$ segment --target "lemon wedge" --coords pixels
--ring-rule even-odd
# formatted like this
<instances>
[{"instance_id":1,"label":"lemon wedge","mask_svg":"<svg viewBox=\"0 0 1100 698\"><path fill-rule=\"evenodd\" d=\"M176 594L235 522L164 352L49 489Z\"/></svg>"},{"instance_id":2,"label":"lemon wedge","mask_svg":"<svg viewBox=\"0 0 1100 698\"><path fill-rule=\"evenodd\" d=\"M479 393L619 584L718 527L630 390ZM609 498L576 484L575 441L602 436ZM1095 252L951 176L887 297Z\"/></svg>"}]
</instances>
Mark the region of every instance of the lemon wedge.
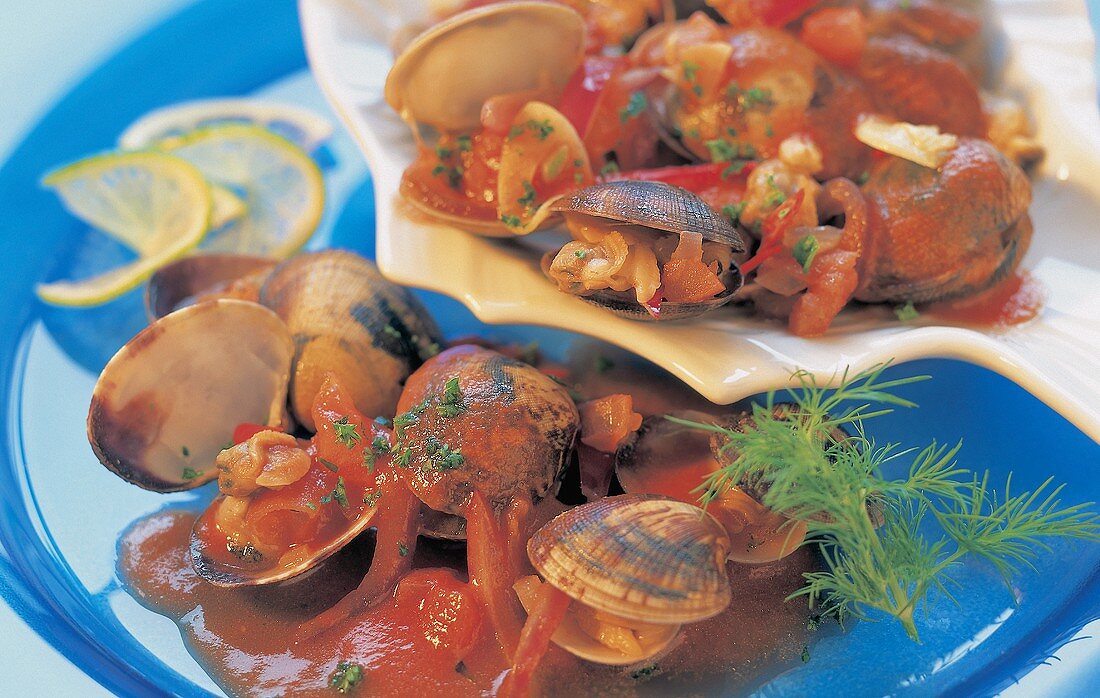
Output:
<instances>
[{"instance_id":1,"label":"lemon wedge","mask_svg":"<svg viewBox=\"0 0 1100 698\"><path fill-rule=\"evenodd\" d=\"M130 125L119 138L119 146L125 150L143 149L167 142L201 128L232 123L258 125L287 138L309 152L313 152L331 137L333 130L331 123L312 111L291 105L246 98L216 98L190 101L172 105L150 112Z\"/></svg>"},{"instance_id":2,"label":"lemon wedge","mask_svg":"<svg viewBox=\"0 0 1100 698\"><path fill-rule=\"evenodd\" d=\"M159 267L185 254L201 242L208 229L213 207L211 189L200 170L180 157L158 152L105 153L81 160L50 173L43 180L43 185L55 190L71 213L119 241L139 255L134 262L87 279L40 284L36 288L39 297L49 303L71 306L86 306L104 303L136 287Z\"/></svg>"},{"instance_id":3,"label":"lemon wedge","mask_svg":"<svg viewBox=\"0 0 1100 698\"><path fill-rule=\"evenodd\" d=\"M322 173L314 161L302 148L262 127L246 124L227 124L199 129L162 143L168 152L192 163L212 184L226 188L242 198L246 209L240 217L210 234L202 247L211 251L244 253L284 258L298 250L307 242L319 223L324 207L325 191Z\"/></svg>"}]
</instances>

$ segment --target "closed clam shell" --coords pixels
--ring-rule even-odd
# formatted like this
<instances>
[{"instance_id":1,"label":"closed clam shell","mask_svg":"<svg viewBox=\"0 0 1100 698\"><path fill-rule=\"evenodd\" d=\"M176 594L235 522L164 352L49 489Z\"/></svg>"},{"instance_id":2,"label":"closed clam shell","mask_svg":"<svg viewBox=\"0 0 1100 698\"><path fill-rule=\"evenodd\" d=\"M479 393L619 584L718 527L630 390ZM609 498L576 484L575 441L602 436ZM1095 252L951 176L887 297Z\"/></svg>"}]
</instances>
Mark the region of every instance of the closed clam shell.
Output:
<instances>
[{"instance_id":1,"label":"closed clam shell","mask_svg":"<svg viewBox=\"0 0 1100 698\"><path fill-rule=\"evenodd\" d=\"M466 345L451 348L428 361L409 378L398 404L395 431L401 442L393 458L410 468L409 486L424 503L438 511L460 515L473 489L479 490L490 503L501 507L516 497L536 501L546 496L556 485L571 452L579 424L578 412L566 389L532 366L480 347ZM446 405L447 385L452 381L458 392Z\"/></svg>"},{"instance_id":2,"label":"closed clam shell","mask_svg":"<svg viewBox=\"0 0 1100 698\"><path fill-rule=\"evenodd\" d=\"M725 565L729 541L723 526L697 507L664 497L632 494L601 499L564 512L542 528L528 541L528 557L543 579L582 604L632 620L670 625L707 619L721 612L730 603L731 591Z\"/></svg>"},{"instance_id":3,"label":"closed clam shell","mask_svg":"<svg viewBox=\"0 0 1100 698\"><path fill-rule=\"evenodd\" d=\"M693 193L681 188L661 182L630 180L620 180L595 184L576 191L558 200L550 209L568 216L583 215L615 222L632 224L675 234L686 232L699 233L705 241L718 242L728 245L736 252L743 252L745 248L743 237L726 219Z\"/></svg>"},{"instance_id":4,"label":"closed clam shell","mask_svg":"<svg viewBox=\"0 0 1100 698\"><path fill-rule=\"evenodd\" d=\"M150 278L146 287L145 298L146 310L150 320L155 320L188 304L217 297L234 298L257 301L260 288L266 279L267 273L276 266L276 261L269 258L252 255L221 253L204 253L181 258L158 269Z\"/></svg>"},{"instance_id":5,"label":"closed clam shell","mask_svg":"<svg viewBox=\"0 0 1100 698\"><path fill-rule=\"evenodd\" d=\"M234 427L241 423L277 424L282 420L293 351L291 336L284 323L271 311L255 303L238 300L212 300L189 306L157 320L127 343L104 367L93 391L87 422L89 442L101 463L124 479L145 489L167 492L190 489L216 478L215 457L232 437Z\"/></svg>"},{"instance_id":6,"label":"closed clam shell","mask_svg":"<svg viewBox=\"0 0 1100 698\"><path fill-rule=\"evenodd\" d=\"M434 321L410 291L386 280L368 259L340 249L298 255L276 267L260 291L260 301L277 313L292 331L295 344L295 361L290 390L290 405L297 420L310 430L314 429L310 407L328 371L337 374L359 410L366 415L393 415L405 378L436 350L443 339Z\"/></svg>"}]
</instances>

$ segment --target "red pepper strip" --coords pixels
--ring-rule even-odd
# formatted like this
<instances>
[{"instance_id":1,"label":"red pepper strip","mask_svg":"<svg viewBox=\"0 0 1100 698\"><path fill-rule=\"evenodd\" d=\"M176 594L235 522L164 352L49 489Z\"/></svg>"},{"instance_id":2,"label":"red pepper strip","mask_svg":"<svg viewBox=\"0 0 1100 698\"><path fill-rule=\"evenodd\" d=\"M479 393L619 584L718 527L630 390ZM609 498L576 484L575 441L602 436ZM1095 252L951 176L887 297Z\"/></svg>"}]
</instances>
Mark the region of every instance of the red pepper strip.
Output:
<instances>
[{"instance_id":1,"label":"red pepper strip","mask_svg":"<svg viewBox=\"0 0 1100 698\"><path fill-rule=\"evenodd\" d=\"M251 437L260 432L270 430L279 432L279 428L251 423L241 423L236 426L233 432L233 440L235 444L240 444L248 441Z\"/></svg>"},{"instance_id":2,"label":"red pepper strip","mask_svg":"<svg viewBox=\"0 0 1100 698\"><path fill-rule=\"evenodd\" d=\"M659 168L635 170L611 174L603 178L603 181L634 180L647 181L658 181L681 187L690 191L698 191L720 185L735 178L745 178L752 169L754 163L747 163L741 171L727 179L721 175L731 166L726 161L693 165L672 166Z\"/></svg>"},{"instance_id":3,"label":"red pepper strip","mask_svg":"<svg viewBox=\"0 0 1100 698\"><path fill-rule=\"evenodd\" d=\"M797 19L811 8L818 4L821 0L752 0L751 4L753 13L765 23L774 27L783 27Z\"/></svg>"},{"instance_id":4,"label":"red pepper strip","mask_svg":"<svg viewBox=\"0 0 1100 698\"><path fill-rule=\"evenodd\" d=\"M479 593L505 655L511 662L515 657L523 622L522 609L512 587L518 575L510 558L508 542L503 534L501 525L482 493L475 489L466 507L467 529L467 566L471 584Z\"/></svg>"},{"instance_id":5,"label":"red pepper strip","mask_svg":"<svg viewBox=\"0 0 1100 698\"><path fill-rule=\"evenodd\" d=\"M512 669L503 683L499 694L500 698L520 698L530 694L530 684L541 661L548 649L553 635L564 619L572 600L565 593L548 584L543 584L539 591L539 597L523 628Z\"/></svg>"},{"instance_id":6,"label":"red pepper strip","mask_svg":"<svg viewBox=\"0 0 1100 698\"><path fill-rule=\"evenodd\" d=\"M755 255L740 266L742 273L748 273L754 270L763 262L783 250L783 239L787 230L791 226L799 211L803 202L805 191L799 190L768 215L763 224L761 244Z\"/></svg>"},{"instance_id":7,"label":"red pepper strip","mask_svg":"<svg viewBox=\"0 0 1100 698\"><path fill-rule=\"evenodd\" d=\"M558 106L559 110L582 136L586 133L600 96L615 70L624 59L620 57L593 56L585 59L567 83Z\"/></svg>"}]
</instances>

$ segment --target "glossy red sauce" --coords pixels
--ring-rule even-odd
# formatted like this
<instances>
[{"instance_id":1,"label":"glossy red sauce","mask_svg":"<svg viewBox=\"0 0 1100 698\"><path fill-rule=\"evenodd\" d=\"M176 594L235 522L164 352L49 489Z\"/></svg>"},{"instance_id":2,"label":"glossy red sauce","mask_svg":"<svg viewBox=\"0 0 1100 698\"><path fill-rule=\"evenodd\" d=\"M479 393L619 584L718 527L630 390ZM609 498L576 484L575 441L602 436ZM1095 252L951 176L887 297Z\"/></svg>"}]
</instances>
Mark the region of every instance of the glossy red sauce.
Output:
<instances>
[{"instance_id":1,"label":"glossy red sauce","mask_svg":"<svg viewBox=\"0 0 1100 698\"><path fill-rule=\"evenodd\" d=\"M479 695L493 692L508 666L473 587L467 584L462 550L421 542L415 552L414 569L389 593L372 606L312 635L307 623L354 589L370 564L372 537L367 534L307 575L279 585L238 589L218 588L201 579L191 567L186 544L196 515L178 510L157 513L134 524L120 543L119 569L130 590L143 605L176 621L192 653L227 692L238 695L337 695L328 683L342 660L362 665L364 677L354 692L360 695ZM717 618L685 627L682 644L657 662L657 670L635 677L632 672L583 663L554 645L541 664L537 681L544 695L633 695L644 681L665 692L701 677L720 676L725 690L774 674L797 661L808 638L806 605L799 601L785 603L783 599L801 585L801 573L812 565L811 552L802 550L778 564L762 566L729 565L734 602Z\"/></svg>"},{"instance_id":2,"label":"glossy red sauce","mask_svg":"<svg viewBox=\"0 0 1100 698\"><path fill-rule=\"evenodd\" d=\"M997 328L1021 324L1037 317L1043 306L1046 292L1041 282L1026 271L1018 271L987 291L966 299L929 305L923 311L939 319L963 324Z\"/></svg>"}]
</instances>

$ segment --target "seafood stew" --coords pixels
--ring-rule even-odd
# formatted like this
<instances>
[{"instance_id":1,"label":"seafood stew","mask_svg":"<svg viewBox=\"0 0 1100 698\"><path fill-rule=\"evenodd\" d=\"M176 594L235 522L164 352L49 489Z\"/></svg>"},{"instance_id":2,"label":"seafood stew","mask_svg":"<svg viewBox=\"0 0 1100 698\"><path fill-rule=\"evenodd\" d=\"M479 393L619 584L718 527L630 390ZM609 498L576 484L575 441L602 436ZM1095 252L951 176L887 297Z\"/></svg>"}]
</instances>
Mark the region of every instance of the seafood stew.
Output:
<instances>
[{"instance_id":1,"label":"seafood stew","mask_svg":"<svg viewBox=\"0 0 1100 698\"><path fill-rule=\"evenodd\" d=\"M145 605L178 621L188 645L225 690L242 695L421 692L506 695L634 694L724 676L733 688L751 686L812 655L814 643L874 612L896 620L914 640L920 637L919 607L948 570L974 550L1008 576L1048 537L1100 539L1098 518L1087 506L1063 506L1043 487L994 502L987 483L954 464L957 449L931 446L912 455L909 476L890 480L881 473L894 451L867 440L863 422L883 413L870 405L912 406L893 391L921 378L883 380L882 369L846 377L839 391L824 391L803 375L801 390L741 409L702 404L677 389L647 387L646 376L626 372L580 383L582 368L547 361L535 350L472 339L424 343L435 323L421 305L377 274L369 260L332 250L293 257L269 274L253 300L242 300L219 280L199 301L158 319L123 349L100 380L105 408L115 407L115 376L143 358L144 334L162 337L166 353L197 326L177 317L211 317L198 331L248 309L258 318L294 318L296 304L334 310L324 330L264 334L279 347L311 345L348 323L351 338L366 333L372 346L426 347L407 377L392 373L385 359L348 363L344 351L282 352L270 366L281 407L254 424L226 410L205 438L225 444L202 471L180 472L182 481L217 479L217 495L202 512L168 509L132 524L120 543L119 571L132 593ZM268 306L285 268L343 279L339 284L314 283L276 315ZM133 484L148 486L144 467L165 471L159 450L140 451L123 470L101 449L103 463ZM399 398L372 417L349 385L391 380ZM112 427L140 440L157 425L115 408ZM363 309L404 297L403 310L376 324ZM289 388L304 362L324 377L317 387ZM152 391L146 397L167 423L176 417L176 404ZM251 360L249 348L220 347L226 367ZM897 565L913 545L937 551L918 565ZM937 541L918 531L923 517L934 516L944 532ZM211 404L238 405L241 394L213 392ZM305 399L311 404L308 427L294 406ZM173 357L182 368L205 358ZM167 385L166 390L189 394L189 386Z\"/></svg>"},{"instance_id":2,"label":"seafood stew","mask_svg":"<svg viewBox=\"0 0 1100 698\"><path fill-rule=\"evenodd\" d=\"M799 337L825 333L841 309L852 302L892 305L903 320L944 303L981 305L983 292L1011 283L1031 239L1030 186L1022 170L1042 156L1022 106L980 90L980 22L965 8L941 2L711 2L708 12L690 12L703 4L639 2L467 3L401 49L386 84L387 101L411 125L420 153L401 180L402 197L431 218L481 235L512 236L564 226L572 239L542 265L557 288L636 320L676 320L716 310L780 319ZM614 223L579 227L563 217L559 202L585 195L586 187L622 180L665 182L698 196L736 227L747 243L744 252L716 257L691 236L655 248L643 225ZM534 20L532 14L547 18L538 34L557 37L552 45L584 48L550 53L533 43L522 61L479 62L476 40L506 53L524 51L522 34L509 34L500 27ZM430 75L467 99L468 115L460 125L420 99L416 86ZM655 196L605 200L604 206L643 205ZM1008 317L1015 323L1032 318L1037 309ZM732 288L729 277L744 278L743 288Z\"/></svg>"}]
</instances>

